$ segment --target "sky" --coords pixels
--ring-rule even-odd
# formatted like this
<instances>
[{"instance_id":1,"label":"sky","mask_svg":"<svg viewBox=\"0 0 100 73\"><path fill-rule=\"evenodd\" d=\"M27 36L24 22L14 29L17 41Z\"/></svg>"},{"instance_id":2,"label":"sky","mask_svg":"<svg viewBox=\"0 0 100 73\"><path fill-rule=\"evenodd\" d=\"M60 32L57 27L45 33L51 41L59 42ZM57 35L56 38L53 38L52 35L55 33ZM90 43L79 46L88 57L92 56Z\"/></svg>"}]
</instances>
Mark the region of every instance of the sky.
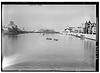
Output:
<instances>
[{"instance_id":1,"label":"sky","mask_svg":"<svg viewBox=\"0 0 100 73\"><path fill-rule=\"evenodd\" d=\"M82 23L86 23L85 22L90 20L91 22L95 22L96 24L96 6L94 5L3 5L2 8L2 25L8 25L11 19L18 25L18 27L22 29L23 27L27 30L37 30L41 28L45 28L52 29L59 31L61 31L65 29L67 25L72 27L76 27L81 26Z\"/></svg>"}]
</instances>

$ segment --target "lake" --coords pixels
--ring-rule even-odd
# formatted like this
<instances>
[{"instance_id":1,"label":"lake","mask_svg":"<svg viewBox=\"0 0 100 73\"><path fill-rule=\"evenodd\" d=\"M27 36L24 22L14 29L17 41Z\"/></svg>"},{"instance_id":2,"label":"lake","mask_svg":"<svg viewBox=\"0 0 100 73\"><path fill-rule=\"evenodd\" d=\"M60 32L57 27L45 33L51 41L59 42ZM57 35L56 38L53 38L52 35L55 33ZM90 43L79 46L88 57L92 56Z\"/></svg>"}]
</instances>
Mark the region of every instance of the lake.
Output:
<instances>
[{"instance_id":1,"label":"lake","mask_svg":"<svg viewBox=\"0 0 100 73\"><path fill-rule=\"evenodd\" d=\"M96 41L91 40L87 39L84 39L78 38L74 36L58 34L48 34L32 33L28 33L30 34L26 34L12 35L3 35L2 38L2 58L3 56L2 66L3 70L19 70L17 71L26 70L47 70L70 71L95 71L96 49Z\"/></svg>"}]
</instances>

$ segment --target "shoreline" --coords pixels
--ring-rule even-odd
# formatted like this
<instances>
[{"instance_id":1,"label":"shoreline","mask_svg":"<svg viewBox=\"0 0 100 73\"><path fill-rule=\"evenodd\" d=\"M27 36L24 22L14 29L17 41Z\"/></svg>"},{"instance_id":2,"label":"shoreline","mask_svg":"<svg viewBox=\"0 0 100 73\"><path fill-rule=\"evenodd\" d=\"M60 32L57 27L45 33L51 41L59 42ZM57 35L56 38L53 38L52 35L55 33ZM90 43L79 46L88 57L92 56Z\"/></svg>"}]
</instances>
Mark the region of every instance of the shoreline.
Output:
<instances>
[{"instance_id":1,"label":"shoreline","mask_svg":"<svg viewBox=\"0 0 100 73\"><path fill-rule=\"evenodd\" d=\"M87 34L77 33L62 33L62 34L74 36L79 38L83 38L92 40L96 41L96 35L91 34Z\"/></svg>"},{"instance_id":2,"label":"shoreline","mask_svg":"<svg viewBox=\"0 0 100 73\"><path fill-rule=\"evenodd\" d=\"M22 33L18 33L18 34L6 34L4 33L5 35L18 35L18 34L26 34L26 33L41 33L42 34L43 33L43 34L58 34L59 33L59 34L64 34L64 35L71 35L71 36L74 36L80 38L90 39L90 40L93 40L96 41L96 35L93 35L93 34L82 34L82 33L63 33L63 32L28 32L28 31ZM3 32L2 33L3 33Z\"/></svg>"}]
</instances>

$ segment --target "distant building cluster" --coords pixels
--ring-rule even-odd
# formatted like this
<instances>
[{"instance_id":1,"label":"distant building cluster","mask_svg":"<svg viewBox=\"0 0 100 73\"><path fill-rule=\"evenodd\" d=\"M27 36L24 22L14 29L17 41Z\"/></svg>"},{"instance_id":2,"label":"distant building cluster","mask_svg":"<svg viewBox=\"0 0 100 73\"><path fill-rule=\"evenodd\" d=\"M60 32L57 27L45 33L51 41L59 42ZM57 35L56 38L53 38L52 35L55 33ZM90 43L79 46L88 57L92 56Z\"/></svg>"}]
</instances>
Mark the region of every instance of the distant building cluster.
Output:
<instances>
[{"instance_id":1,"label":"distant building cluster","mask_svg":"<svg viewBox=\"0 0 100 73\"><path fill-rule=\"evenodd\" d=\"M50 33L55 32L54 29L42 29L44 28L41 29L37 32L46 33Z\"/></svg>"},{"instance_id":2,"label":"distant building cluster","mask_svg":"<svg viewBox=\"0 0 100 73\"><path fill-rule=\"evenodd\" d=\"M16 23L15 25L14 21L11 20L9 24L7 26L3 26L3 29L6 30L15 30L13 29L17 30L18 29Z\"/></svg>"},{"instance_id":3,"label":"distant building cluster","mask_svg":"<svg viewBox=\"0 0 100 73\"><path fill-rule=\"evenodd\" d=\"M96 23L92 23L89 21L90 22L85 21L87 22L83 24L85 25L83 28L85 34L96 34Z\"/></svg>"},{"instance_id":4,"label":"distant building cluster","mask_svg":"<svg viewBox=\"0 0 100 73\"><path fill-rule=\"evenodd\" d=\"M65 27L65 31L69 33L73 32L74 33L83 33L83 28L81 27L70 27L68 25L66 29Z\"/></svg>"},{"instance_id":5,"label":"distant building cluster","mask_svg":"<svg viewBox=\"0 0 100 73\"><path fill-rule=\"evenodd\" d=\"M15 22L11 20L9 24L7 26L3 25L5 26L2 26L2 30L4 34L9 34L14 35L15 34L24 33L24 31L18 28L18 26L14 23Z\"/></svg>"},{"instance_id":6,"label":"distant building cluster","mask_svg":"<svg viewBox=\"0 0 100 73\"><path fill-rule=\"evenodd\" d=\"M92 23L89 21L88 23L86 20L86 23L83 23L82 26L78 27L70 27L68 26L63 30L68 33L74 32L72 33L77 33L90 34L96 34L96 23Z\"/></svg>"}]
</instances>

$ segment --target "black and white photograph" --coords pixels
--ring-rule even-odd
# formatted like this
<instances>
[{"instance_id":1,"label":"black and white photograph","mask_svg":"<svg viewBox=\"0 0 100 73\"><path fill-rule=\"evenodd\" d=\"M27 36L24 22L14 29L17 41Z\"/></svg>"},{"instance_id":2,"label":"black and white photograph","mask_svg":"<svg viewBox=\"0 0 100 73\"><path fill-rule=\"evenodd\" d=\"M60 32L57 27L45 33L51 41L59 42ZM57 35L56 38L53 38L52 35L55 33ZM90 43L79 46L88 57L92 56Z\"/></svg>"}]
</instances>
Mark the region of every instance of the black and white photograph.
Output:
<instances>
[{"instance_id":1,"label":"black and white photograph","mask_svg":"<svg viewBox=\"0 0 100 73\"><path fill-rule=\"evenodd\" d=\"M10 72L95 72L99 71L99 20L99 2L1 2L1 71Z\"/></svg>"}]
</instances>

